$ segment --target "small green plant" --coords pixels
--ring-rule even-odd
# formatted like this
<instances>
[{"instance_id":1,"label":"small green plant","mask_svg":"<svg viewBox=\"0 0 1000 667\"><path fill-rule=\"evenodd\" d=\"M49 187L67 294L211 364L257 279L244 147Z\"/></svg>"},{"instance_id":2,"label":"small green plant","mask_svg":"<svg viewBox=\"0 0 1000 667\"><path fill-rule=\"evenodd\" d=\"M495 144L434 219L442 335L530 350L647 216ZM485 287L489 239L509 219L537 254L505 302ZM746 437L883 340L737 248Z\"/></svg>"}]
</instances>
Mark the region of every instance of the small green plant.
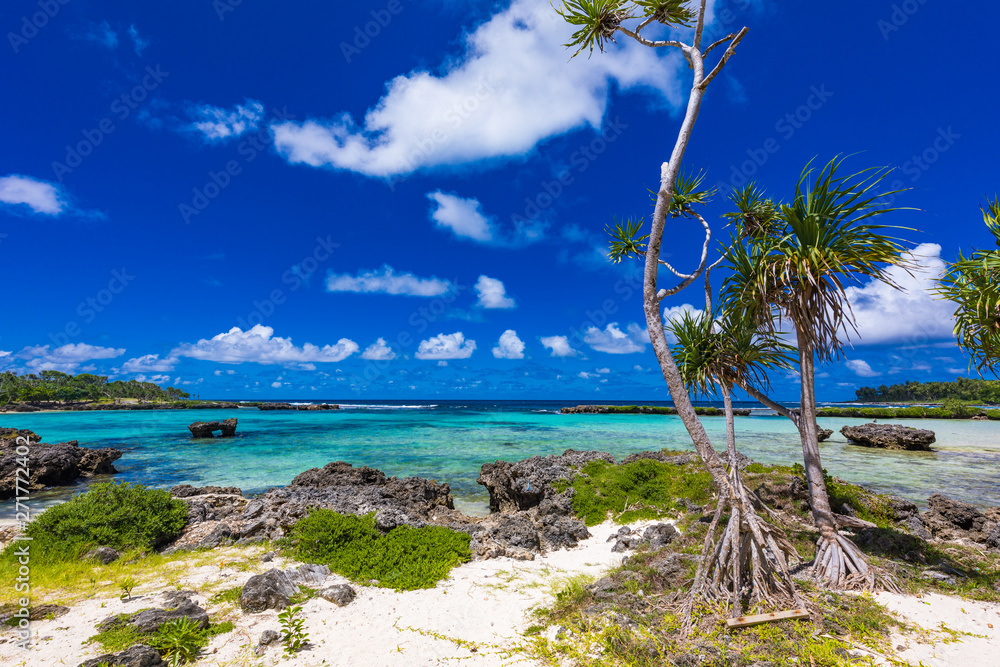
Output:
<instances>
[{"instance_id":1,"label":"small green plant","mask_svg":"<svg viewBox=\"0 0 1000 667\"><path fill-rule=\"evenodd\" d=\"M209 599L210 604L237 604L242 592L242 587L237 586L218 592Z\"/></svg>"},{"instance_id":2,"label":"small green plant","mask_svg":"<svg viewBox=\"0 0 1000 667\"><path fill-rule=\"evenodd\" d=\"M292 656L304 646L308 640L308 635L304 630L304 620L298 616L302 609L300 605L290 605L278 615L282 631L282 638L285 648L285 655Z\"/></svg>"},{"instance_id":3,"label":"small green plant","mask_svg":"<svg viewBox=\"0 0 1000 667\"><path fill-rule=\"evenodd\" d=\"M180 664L194 661L198 653L207 643L207 630L200 628L198 623L189 618L185 617L163 624L150 643L170 660L170 667L176 667Z\"/></svg>"},{"instance_id":4,"label":"small green plant","mask_svg":"<svg viewBox=\"0 0 1000 667\"><path fill-rule=\"evenodd\" d=\"M345 515L328 510L318 509L296 523L283 543L294 558L302 562L328 565L331 570L356 581L373 582L380 586L404 590L432 587L449 573L451 568L470 559L469 535L438 526L415 528L401 525L384 535L376 528L373 513L365 516Z\"/></svg>"},{"instance_id":5,"label":"small green plant","mask_svg":"<svg viewBox=\"0 0 1000 667\"><path fill-rule=\"evenodd\" d=\"M87 492L46 510L27 526L25 533L32 541L32 565L73 560L90 548L97 546L109 546L121 552L132 550L148 551L180 533L187 520L187 506L183 501L172 498L169 492L126 483L102 483L95 485ZM3 551L6 558L14 558L14 544Z\"/></svg>"},{"instance_id":6,"label":"small green plant","mask_svg":"<svg viewBox=\"0 0 1000 667\"><path fill-rule=\"evenodd\" d=\"M137 584L137 582L133 576L127 576L120 582L119 587L121 591L120 599L124 600L131 599L131 592Z\"/></svg>"}]
</instances>

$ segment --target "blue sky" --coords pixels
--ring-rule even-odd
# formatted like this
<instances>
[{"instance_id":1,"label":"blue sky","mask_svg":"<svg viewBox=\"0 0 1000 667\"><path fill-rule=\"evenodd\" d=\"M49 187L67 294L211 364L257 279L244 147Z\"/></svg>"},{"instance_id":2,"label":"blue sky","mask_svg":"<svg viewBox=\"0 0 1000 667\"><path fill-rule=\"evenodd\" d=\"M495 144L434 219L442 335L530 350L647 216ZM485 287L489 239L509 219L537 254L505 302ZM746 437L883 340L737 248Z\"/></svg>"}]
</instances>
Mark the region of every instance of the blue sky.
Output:
<instances>
[{"instance_id":1,"label":"blue sky","mask_svg":"<svg viewBox=\"0 0 1000 667\"><path fill-rule=\"evenodd\" d=\"M0 362L6 369L86 371L177 385L208 398L505 398L664 399L668 396L645 335L637 265L607 263L603 228L616 217L649 216L660 167L673 144L688 80L677 53L621 42L608 53L568 60L567 29L545 0L490 3L395 0L355 3L132 3L83 0L9 0L3 14L0 123L8 130L0 149L0 239L7 287ZM917 230L905 233L924 272L901 277L906 293L863 284L850 293L862 336L839 362L823 368L817 389L822 400L846 400L863 384L949 379L969 373L950 331L950 307L926 293L945 261L988 240L977 208L998 186L994 39L1000 8L983 3L971 21L961 12L941 13L932 2L808 3L715 0L710 34L721 36L746 24L751 31L707 96L686 161L724 189L753 177L777 197L788 197L804 164L850 153L849 167L893 166L889 184L912 189L893 203L921 210L892 213L885 221ZM665 248L677 266L692 267L702 239L699 227L682 222L668 229ZM667 314L704 305L698 289L671 298ZM775 377L775 396L797 398L795 377ZM718 234L727 205L721 195L706 211Z\"/></svg>"}]
</instances>

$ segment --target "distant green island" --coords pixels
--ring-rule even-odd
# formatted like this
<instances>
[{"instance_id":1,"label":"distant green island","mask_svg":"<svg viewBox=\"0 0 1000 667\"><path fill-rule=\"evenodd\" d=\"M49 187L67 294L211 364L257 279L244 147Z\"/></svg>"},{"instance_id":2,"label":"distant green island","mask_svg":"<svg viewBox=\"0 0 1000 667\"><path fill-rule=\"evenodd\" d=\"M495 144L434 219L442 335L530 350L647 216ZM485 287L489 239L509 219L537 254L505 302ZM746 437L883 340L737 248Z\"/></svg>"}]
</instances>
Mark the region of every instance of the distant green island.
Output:
<instances>
[{"instance_id":1,"label":"distant green island","mask_svg":"<svg viewBox=\"0 0 1000 667\"><path fill-rule=\"evenodd\" d=\"M959 378L950 382L922 382L912 381L891 385L881 385L877 387L862 387L855 392L858 402L877 403L942 403L950 400L985 405L1000 405L1000 381L977 379Z\"/></svg>"},{"instance_id":2,"label":"distant green island","mask_svg":"<svg viewBox=\"0 0 1000 667\"><path fill-rule=\"evenodd\" d=\"M46 370L36 374L19 375L10 371L0 373L0 406L16 404L40 404L52 402L68 403L91 402L114 402L129 399L136 401L157 402L172 402L190 399L191 395L175 387L162 388L154 383L134 380L109 382L109 377L85 373L73 375L54 370Z\"/></svg>"}]
</instances>

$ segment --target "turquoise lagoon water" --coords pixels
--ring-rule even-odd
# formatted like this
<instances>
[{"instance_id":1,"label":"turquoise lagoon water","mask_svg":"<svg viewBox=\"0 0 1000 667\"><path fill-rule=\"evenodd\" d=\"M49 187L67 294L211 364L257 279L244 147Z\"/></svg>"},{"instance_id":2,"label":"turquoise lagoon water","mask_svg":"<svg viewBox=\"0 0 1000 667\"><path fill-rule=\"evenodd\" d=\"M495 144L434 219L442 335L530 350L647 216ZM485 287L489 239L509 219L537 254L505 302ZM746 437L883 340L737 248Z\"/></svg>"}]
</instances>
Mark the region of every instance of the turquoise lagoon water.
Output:
<instances>
[{"instance_id":1,"label":"turquoise lagoon water","mask_svg":"<svg viewBox=\"0 0 1000 667\"><path fill-rule=\"evenodd\" d=\"M635 452L665 448L693 449L678 417L643 415L560 415L557 408L575 402L453 402L413 405L356 405L336 411L259 411L253 408L215 411L59 412L2 415L0 426L33 429L47 442L75 440L88 447L112 446L124 450L115 478L162 488L178 484L236 486L251 494L288 483L299 472L337 460L379 468L389 475L426 477L451 484L457 505L468 513L485 514L488 496L476 480L481 464L499 459L513 461L536 455L557 454L568 448L605 450L620 458ZM934 452L888 452L849 445L839 433L841 426L862 423L866 420L833 418L820 420L822 426L836 430L831 441L822 445L823 464L830 473L883 492L891 492L923 504L932 492L942 493L981 506L1000 506L1000 423L979 421L905 420L908 425L935 430L938 441ZM738 448L760 462L790 464L802 459L797 433L789 421L758 410L751 417L737 417ZM186 426L193 421L233 417L240 419L236 438L192 441ZM86 488L84 483L70 489L35 494L36 510ZM724 448L724 419L717 416L702 419L717 448Z\"/></svg>"}]
</instances>

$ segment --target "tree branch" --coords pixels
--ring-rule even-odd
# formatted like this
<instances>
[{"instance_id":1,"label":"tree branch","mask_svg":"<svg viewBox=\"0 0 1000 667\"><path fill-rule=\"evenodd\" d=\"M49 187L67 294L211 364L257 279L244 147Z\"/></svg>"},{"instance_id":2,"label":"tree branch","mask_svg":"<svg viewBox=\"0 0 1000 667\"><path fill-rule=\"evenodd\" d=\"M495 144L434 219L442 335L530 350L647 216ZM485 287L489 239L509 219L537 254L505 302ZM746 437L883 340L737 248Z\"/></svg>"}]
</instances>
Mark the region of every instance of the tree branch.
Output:
<instances>
[{"instance_id":1,"label":"tree branch","mask_svg":"<svg viewBox=\"0 0 1000 667\"><path fill-rule=\"evenodd\" d=\"M700 214L692 210L688 210L685 212L699 220L704 228L706 235L698 268L695 272L686 277L679 285L671 289L662 289L658 291L656 296L658 301L662 301L666 297L678 293L688 286L700 276L706 265L709 244L711 239L711 229L709 225ZM667 265L676 275L681 276L676 271ZM662 260L658 260L659 263L667 264Z\"/></svg>"},{"instance_id":2,"label":"tree branch","mask_svg":"<svg viewBox=\"0 0 1000 667\"><path fill-rule=\"evenodd\" d=\"M713 80L726 64L728 60L735 52L735 48L747 33L749 28L744 27L735 37L730 44L719 63L716 66L697 86L703 90L706 89L707 85Z\"/></svg>"},{"instance_id":3,"label":"tree branch","mask_svg":"<svg viewBox=\"0 0 1000 667\"><path fill-rule=\"evenodd\" d=\"M700 47L705 23L706 5L708 0L701 0L697 23L696 26L694 44L694 48L700 51Z\"/></svg>"},{"instance_id":4,"label":"tree branch","mask_svg":"<svg viewBox=\"0 0 1000 667\"><path fill-rule=\"evenodd\" d=\"M770 408L780 415L784 416L793 422L798 429L799 425L799 417L787 408L775 402L756 388L749 384L741 382L739 385L741 389L764 405Z\"/></svg>"},{"instance_id":5,"label":"tree branch","mask_svg":"<svg viewBox=\"0 0 1000 667\"><path fill-rule=\"evenodd\" d=\"M671 46L679 48L686 52L690 47L678 41L672 40L664 40L656 41L647 39L638 33L622 26L619 26L615 29L625 34L642 44L654 48L666 46Z\"/></svg>"},{"instance_id":6,"label":"tree branch","mask_svg":"<svg viewBox=\"0 0 1000 667\"><path fill-rule=\"evenodd\" d=\"M731 33L726 36L720 39L709 46L703 53L703 57L705 57L713 50L719 46L735 37L735 33Z\"/></svg>"}]
</instances>

